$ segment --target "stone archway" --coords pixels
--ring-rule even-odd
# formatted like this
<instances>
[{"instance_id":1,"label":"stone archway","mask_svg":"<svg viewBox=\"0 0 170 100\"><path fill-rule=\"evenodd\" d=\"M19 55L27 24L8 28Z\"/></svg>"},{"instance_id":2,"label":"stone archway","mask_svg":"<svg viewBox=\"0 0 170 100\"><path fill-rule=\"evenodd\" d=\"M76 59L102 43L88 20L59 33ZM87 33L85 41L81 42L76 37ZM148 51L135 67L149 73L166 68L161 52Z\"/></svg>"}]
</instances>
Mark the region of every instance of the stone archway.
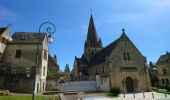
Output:
<instances>
[{"instance_id":1,"label":"stone archway","mask_svg":"<svg viewBox=\"0 0 170 100\"><path fill-rule=\"evenodd\" d=\"M125 82L126 84L126 88L127 92L134 92L134 83L133 78L129 77L127 77Z\"/></svg>"}]
</instances>

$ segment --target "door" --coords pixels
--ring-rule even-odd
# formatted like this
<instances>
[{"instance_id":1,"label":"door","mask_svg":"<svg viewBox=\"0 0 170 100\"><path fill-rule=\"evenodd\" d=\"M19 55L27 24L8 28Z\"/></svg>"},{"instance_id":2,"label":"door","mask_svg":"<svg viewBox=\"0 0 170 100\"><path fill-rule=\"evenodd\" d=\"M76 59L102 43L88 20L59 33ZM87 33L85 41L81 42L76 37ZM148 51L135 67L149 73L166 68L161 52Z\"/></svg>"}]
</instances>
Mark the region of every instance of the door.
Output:
<instances>
[{"instance_id":1,"label":"door","mask_svg":"<svg viewBox=\"0 0 170 100\"><path fill-rule=\"evenodd\" d=\"M37 93L39 93L39 83L37 83Z\"/></svg>"},{"instance_id":2,"label":"door","mask_svg":"<svg viewBox=\"0 0 170 100\"><path fill-rule=\"evenodd\" d=\"M134 82L132 78L131 77L127 77L126 80L126 86L127 92L134 92Z\"/></svg>"}]
</instances>

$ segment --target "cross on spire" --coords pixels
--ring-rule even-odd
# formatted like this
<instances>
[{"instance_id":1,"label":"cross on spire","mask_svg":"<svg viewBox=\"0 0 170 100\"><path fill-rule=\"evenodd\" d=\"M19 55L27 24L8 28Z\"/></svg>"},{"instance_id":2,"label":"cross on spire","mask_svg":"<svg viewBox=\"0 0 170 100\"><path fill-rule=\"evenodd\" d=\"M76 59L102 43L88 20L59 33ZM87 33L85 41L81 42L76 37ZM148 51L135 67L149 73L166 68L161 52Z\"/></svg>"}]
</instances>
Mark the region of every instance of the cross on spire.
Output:
<instances>
[{"instance_id":1,"label":"cross on spire","mask_svg":"<svg viewBox=\"0 0 170 100\"><path fill-rule=\"evenodd\" d=\"M122 32L125 33L125 29L123 27Z\"/></svg>"},{"instance_id":2,"label":"cross on spire","mask_svg":"<svg viewBox=\"0 0 170 100\"><path fill-rule=\"evenodd\" d=\"M91 7L90 11L91 15L93 13L93 9Z\"/></svg>"}]
</instances>

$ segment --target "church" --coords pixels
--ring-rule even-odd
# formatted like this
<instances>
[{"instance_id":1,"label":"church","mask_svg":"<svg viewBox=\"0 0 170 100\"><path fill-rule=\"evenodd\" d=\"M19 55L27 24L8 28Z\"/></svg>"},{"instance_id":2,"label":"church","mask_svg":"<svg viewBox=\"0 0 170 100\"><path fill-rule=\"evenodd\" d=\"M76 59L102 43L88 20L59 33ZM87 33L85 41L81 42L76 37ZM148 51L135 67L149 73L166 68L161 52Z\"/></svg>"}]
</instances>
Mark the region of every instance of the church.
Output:
<instances>
[{"instance_id":1,"label":"church","mask_svg":"<svg viewBox=\"0 0 170 100\"><path fill-rule=\"evenodd\" d=\"M86 79L91 78L95 78L96 75L99 75L101 77L107 77L109 78L109 82L110 88L115 87L117 87L121 89L121 91L128 92L132 92L137 91L135 92L146 91L150 91L151 87L149 75L147 67L147 64L146 57L141 54L141 53L136 47L126 34L124 29L122 29L122 33L120 37L105 47L102 46L102 40L98 37L93 18L91 14L90 18L87 35L87 39L85 41L84 48L84 52L80 58L76 57L75 58L73 67L74 69L74 78L83 77Z\"/></svg>"}]
</instances>

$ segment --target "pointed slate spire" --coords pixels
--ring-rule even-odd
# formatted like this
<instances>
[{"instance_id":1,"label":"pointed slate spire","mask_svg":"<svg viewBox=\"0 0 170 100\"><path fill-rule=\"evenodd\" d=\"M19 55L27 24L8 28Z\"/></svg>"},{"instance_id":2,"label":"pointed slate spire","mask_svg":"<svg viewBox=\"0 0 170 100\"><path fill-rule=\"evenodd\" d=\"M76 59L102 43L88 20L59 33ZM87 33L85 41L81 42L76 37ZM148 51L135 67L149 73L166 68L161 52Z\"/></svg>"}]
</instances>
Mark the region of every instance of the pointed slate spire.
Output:
<instances>
[{"instance_id":1,"label":"pointed slate spire","mask_svg":"<svg viewBox=\"0 0 170 100\"><path fill-rule=\"evenodd\" d=\"M98 46L98 42L99 42L97 34L94 23L92 14L90 17L90 20L88 30L87 39L87 43L90 44L90 47L97 47Z\"/></svg>"}]
</instances>

